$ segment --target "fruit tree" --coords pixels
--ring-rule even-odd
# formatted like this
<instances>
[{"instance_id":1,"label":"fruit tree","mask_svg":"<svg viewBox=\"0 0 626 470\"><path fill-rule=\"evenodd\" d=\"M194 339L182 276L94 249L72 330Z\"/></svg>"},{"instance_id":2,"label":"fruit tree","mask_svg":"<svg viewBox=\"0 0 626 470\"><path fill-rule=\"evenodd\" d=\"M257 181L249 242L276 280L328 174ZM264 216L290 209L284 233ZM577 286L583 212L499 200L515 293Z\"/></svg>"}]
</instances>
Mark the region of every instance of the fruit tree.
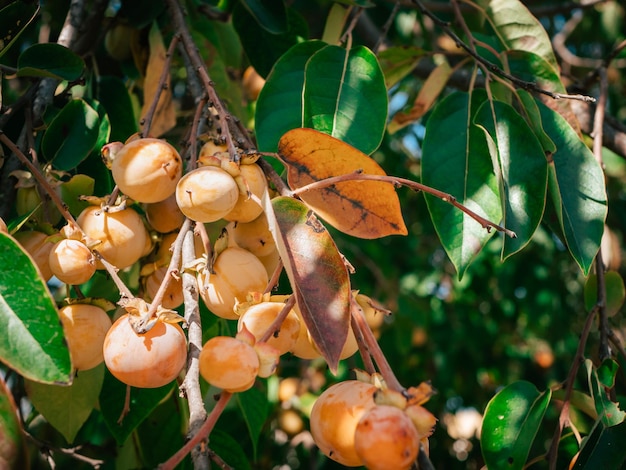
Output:
<instances>
[{"instance_id":1,"label":"fruit tree","mask_svg":"<svg viewBox=\"0 0 626 470\"><path fill-rule=\"evenodd\" d=\"M626 7L620 1L422 0L73 0L67 1L3 0L0 7L0 468L323 469L354 467L385 470L422 469L622 468L626 461L625 391L626 331L622 322L626 160L626 81Z\"/></svg>"}]
</instances>

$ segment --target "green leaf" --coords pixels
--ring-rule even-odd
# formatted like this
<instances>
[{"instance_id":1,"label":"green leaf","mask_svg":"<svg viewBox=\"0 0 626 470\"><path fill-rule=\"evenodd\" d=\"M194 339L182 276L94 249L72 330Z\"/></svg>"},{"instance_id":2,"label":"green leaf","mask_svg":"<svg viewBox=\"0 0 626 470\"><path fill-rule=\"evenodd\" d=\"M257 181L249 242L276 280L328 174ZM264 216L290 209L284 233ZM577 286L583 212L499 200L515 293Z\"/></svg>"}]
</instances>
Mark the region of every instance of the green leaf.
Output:
<instances>
[{"instance_id":1,"label":"green leaf","mask_svg":"<svg viewBox=\"0 0 626 470\"><path fill-rule=\"evenodd\" d=\"M595 424L590 434L583 440L583 444L573 469L584 469L588 470L597 469L618 469L623 468L626 461L626 452L624 452L624 442L626 442L626 422L606 428L599 419Z\"/></svg>"},{"instance_id":2,"label":"green leaf","mask_svg":"<svg viewBox=\"0 0 626 470\"><path fill-rule=\"evenodd\" d=\"M619 311L624 303L626 296L626 289L621 275L616 271L609 271L604 274L604 285L606 297L605 300L605 307L607 316L611 317L616 315ZM597 302L598 296L597 274L591 273L587 278L584 288L584 300L586 309L591 310Z\"/></svg>"},{"instance_id":3,"label":"green leaf","mask_svg":"<svg viewBox=\"0 0 626 470\"><path fill-rule=\"evenodd\" d=\"M126 398L127 386L118 380L107 370L105 374L104 381L100 394L100 408L107 426L118 444L122 445L134 430L146 419L165 397L173 391L176 382L157 388L147 388L143 389L131 387L128 413L120 421Z\"/></svg>"},{"instance_id":4,"label":"green leaf","mask_svg":"<svg viewBox=\"0 0 626 470\"><path fill-rule=\"evenodd\" d=\"M479 109L475 118L475 123L481 126L485 131L495 165L498 170L500 185L500 193L503 200L503 225L517 234L516 238L505 237L502 250L502 258L505 259L524 248L529 242L541 221L545 207L548 171L548 164L541 145L528 125L512 106L499 101L487 101Z\"/></svg>"},{"instance_id":5,"label":"green leaf","mask_svg":"<svg viewBox=\"0 0 626 470\"><path fill-rule=\"evenodd\" d=\"M49 291L32 259L13 238L0 232L0 309L0 329L3 333L0 337L0 360L26 378L43 383L69 383L71 379L71 360L56 306Z\"/></svg>"},{"instance_id":6,"label":"green leaf","mask_svg":"<svg viewBox=\"0 0 626 470\"><path fill-rule=\"evenodd\" d=\"M214 429L209 437L209 445L212 451L213 451L228 464L229 468L240 470L247 470L251 469L250 462L238 441L229 434L219 429Z\"/></svg>"},{"instance_id":7,"label":"green leaf","mask_svg":"<svg viewBox=\"0 0 626 470\"><path fill-rule=\"evenodd\" d=\"M422 183L450 194L460 202L479 215L494 222L499 222L502 214L498 185L484 132L477 126L470 123L476 109L486 100L486 93L475 93L471 96L466 93L455 93L448 96L436 106L428 120L422 151ZM460 279L485 244L493 234L468 215L440 199L426 195L426 202L437 233L443 246L454 265Z\"/></svg>"},{"instance_id":8,"label":"green leaf","mask_svg":"<svg viewBox=\"0 0 626 470\"><path fill-rule=\"evenodd\" d=\"M66 47L53 43L33 44L19 55L18 62L17 76L22 77L47 77L62 80L73 81L77 80L82 76L85 66L83 59Z\"/></svg>"},{"instance_id":9,"label":"green leaf","mask_svg":"<svg viewBox=\"0 0 626 470\"><path fill-rule=\"evenodd\" d=\"M289 130L303 126L302 117L303 110L302 95L304 86L305 66L310 57L326 45L322 41L314 40L298 44L289 49L278 61L275 65L258 97L255 115L255 126L258 149L265 152L276 152L280 138Z\"/></svg>"},{"instance_id":10,"label":"green leaf","mask_svg":"<svg viewBox=\"0 0 626 470\"><path fill-rule=\"evenodd\" d=\"M588 273L599 247L604 230L604 223L607 213L607 199L603 172L594 156L563 117L543 104L539 104L544 129L556 145L557 150L552 156L553 162L550 166L549 192L555 206L558 220L563 231L568 249L584 273Z\"/></svg>"},{"instance_id":11,"label":"green leaf","mask_svg":"<svg viewBox=\"0 0 626 470\"><path fill-rule=\"evenodd\" d=\"M253 456L256 461L258 443L261 432L269 415L270 409L268 400L266 395L254 387L246 391L235 394L236 400L248 428L253 448Z\"/></svg>"},{"instance_id":12,"label":"green leaf","mask_svg":"<svg viewBox=\"0 0 626 470\"><path fill-rule=\"evenodd\" d=\"M328 364L331 371L336 373L340 356L348 334L352 294L350 290L350 280L346 266L331 236L312 211L301 201L288 197L276 197L270 201L266 194L264 198L264 207L272 233L296 298L300 312L313 340Z\"/></svg>"},{"instance_id":13,"label":"green leaf","mask_svg":"<svg viewBox=\"0 0 626 470\"><path fill-rule=\"evenodd\" d=\"M286 32L279 34L273 34L262 28L248 10L238 3L234 9L232 19L235 28L239 35L242 45L251 64L262 77L267 77L276 61L294 45L300 42L308 37L308 26L305 19L292 8L287 8L287 15L288 27Z\"/></svg>"},{"instance_id":14,"label":"green leaf","mask_svg":"<svg viewBox=\"0 0 626 470\"><path fill-rule=\"evenodd\" d=\"M0 58L6 53L36 16L39 10L38 2L33 2L15 1L0 10L0 31L2 31L2 37L0 41Z\"/></svg>"},{"instance_id":15,"label":"green leaf","mask_svg":"<svg viewBox=\"0 0 626 470\"><path fill-rule=\"evenodd\" d=\"M84 101L77 99L69 102L54 118L45 132L42 142L42 150L47 160L51 162L56 169L67 171L73 169L81 162L89 156L97 143L100 133L100 120L97 112Z\"/></svg>"},{"instance_id":16,"label":"green leaf","mask_svg":"<svg viewBox=\"0 0 626 470\"><path fill-rule=\"evenodd\" d=\"M523 110L527 124L531 127L535 135L539 140L545 153L553 154L557 150L555 144L546 133L542 127L541 116L537 103L532 95L528 92L524 90L517 90L517 94L523 106Z\"/></svg>"},{"instance_id":17,"label":"green leaf","mask_svg":"<svg viewBox=\"0 0 626 470\"><path fill-rule=\"evenodd\" d=\"M347 50L338 46L327 46L313 55L306 65L304 90L303 127L312 128L344 141L366 154L370 154L380 146L385 130L387 115L387 93L383 73L373 52L362 46Z\"/></svg>"},{"instance_id":18,"label":"green leaf","mask_svg":"<svg viewBox=\"0 0 626 470\"><path fill-rule=\"evenodd\" d=\"M244 0L241 2L256 21L262 28L270 33L275 34L285 33L288 27L286 7L282 1L270 0Z\"/></svg>"},{"instance_id":19,"label":"green leaf","mask_svg":"<svg viewBox=\"0 0 626 470\"><path fill-rule=\"evenodd\" d=\"M131 99L127 88L122 80L117 77L107 76L103 76L98 79L97 86L98 100L106 110L111 127L109 139L112 141L119 141L124 142L131 135L138 131L137 124L138 120L135 115Z\"/></svg>"},{"instance_id":20,"label":"green leaf","mask_svg":"<svg viewBox=\"0 0 626 470\"><path fill-rule=\"evenodd\" d=\"M610 359L606 360L597 371L591 360L586 358L585 363L589 388L594 401L597 413L603 425L607 427L614 426L623 422L626 417L626 412L619 409L619 404L610 400L605 389L607 383L614 384L615 376L619 365ZM601 383L599 376L603 377Z\"/></svg>"},{"instance_id":21,"label":"green leaf","mask_svg":"<svg viewBox=\"0 0 626 470\"><path fill-rule=\"evenodd\" d=\"M0 376L0 436L2 436L2 452L0 455L0 468L13 469L31 468L28 464L28 453L25 444L24 433L19 416L18 409L11 393L2 376Z\"/></svg>"},{"instance_id":22,"label":"green leaf","mask_svg":"<svg viewBox=\"0 0 626 470\"><path fill-rule=\"evenodd\" d=\"M410 73L417 65L421 58L428 55L426 51L420 48L408 46L393 46L378 52L378 59L384 75L387 89L389 89L400 81Z\"/></svg>"},{"instance_id":23,"label":"green leaf","mask_svg":"<svg viewBox=\"0 0 626 470\"><path fill-rule=\"evenodd\" d=\"M539 21L533 16L525 5L520 0L489 0L485 10L495 28L498 35L503 43L511 49L527 51L532 52L542 57L556 69L558 68L558 63L554 54L549 36Z\"/></svg>"},{"instance_id":24,"label":"green leaf","mask_svg":"<svg viewBox=\"0 0 626 470\"><path fill-rule=\"evenodd\" d=\"M68 181L64 182L60 185L62 198L65 204L67 204L69 210L72 215L76 217L90 204L86 201L80 200L80 196L89 196L93 195L95 180L89 176L82 174L76 174Z\"/></svg>"},{"instance_id":25,"label":"green leaf","mask_svg":"<svg viewBox=\"0 0 626 470\"><path fill-rule=\"evenodd\" d=\"M37 383L30 381L25 381L25 388L28 396L33 405L46 420L65 437L68 443L72 443L78 432L89 416L97 403L104 377L104 364L100 365L92 369L78 372L71 386L63 386Z\"/></svg>"},{"instance_id":26,"label":"green leaf","mask_svg":"<svg viewBox=\"0 0 626 470\"><path fill-rule=\"evenodd\" d=\"M501 470L505 469L514 470L524 468L531 447L551 398L551 390L540 393L534 385L525 381L519 381L505 387L492 398L486 408L483 419L481 435L481 445L483 457L488 468Z\"/></svg>"}]
</instances>

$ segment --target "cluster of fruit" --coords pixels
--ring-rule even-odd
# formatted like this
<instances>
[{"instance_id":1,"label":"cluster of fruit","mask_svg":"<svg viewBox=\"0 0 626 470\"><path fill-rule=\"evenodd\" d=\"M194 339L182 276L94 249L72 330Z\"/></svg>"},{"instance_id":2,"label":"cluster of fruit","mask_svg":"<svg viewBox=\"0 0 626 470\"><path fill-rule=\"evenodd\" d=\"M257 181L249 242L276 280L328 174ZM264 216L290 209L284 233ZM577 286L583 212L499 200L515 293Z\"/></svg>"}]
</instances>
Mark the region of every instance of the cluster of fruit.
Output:
<instances>
[{"instance_id":1,"label":"cluster of fruit","mask_svg":"<svg viewBox=\"0 0 626 470\"><path fill-rule=\"evenodd\" d=\"M51 235L31 230L18 232L15 237L33 257L46 281L54 276L66 284L81 285L107 264L121 271L141 261L141 296L123 299L121 314L113 323L106 312L111 306L85 301L74 301L59 309L75 370L89 370L104 361L110 372L122 382L134 387L155 388L174 381L185 367L187 356L187 340L180 323L185 321L172 310L184 303L181 278L171 275L172 248L186 217L201 225L223 220L223 236L217 240L209 258L202 243L196 244L196 262L174 268L195 273L200 298L214 315L237 322L237 336L215 336L204 343L199 359L201 376L210 384L231 393L251 388L257 377L268 377L274 373L281 356L287 353L306 360L321 357L298 308L287 296L267 293L269 281L281 260L260 201L269 190L265 175L252 156L233 163L225 149L210 142L202 147L195 167L183 174L183 161L174 147L162 140L151 138L131 138L125 143L110 143L102 150L117 187L126 196L116 207L97 200L59 231ZM435 420L414 398L364 381L348 381L332 386L320 396L311 413L311 430L316 444L331 458L348 466L365 465L371 468L408 468L417 456L420 442L429 436ZM380 326L385 311L356 290L353 295L373 332ZM147 331L138 331L132 319L151 313L151 304L166 281L167 287ZM360 348L351 326L340 359L352 356ZM142 205L139 212L128 200Z\"/></svg>"}]
</instances>

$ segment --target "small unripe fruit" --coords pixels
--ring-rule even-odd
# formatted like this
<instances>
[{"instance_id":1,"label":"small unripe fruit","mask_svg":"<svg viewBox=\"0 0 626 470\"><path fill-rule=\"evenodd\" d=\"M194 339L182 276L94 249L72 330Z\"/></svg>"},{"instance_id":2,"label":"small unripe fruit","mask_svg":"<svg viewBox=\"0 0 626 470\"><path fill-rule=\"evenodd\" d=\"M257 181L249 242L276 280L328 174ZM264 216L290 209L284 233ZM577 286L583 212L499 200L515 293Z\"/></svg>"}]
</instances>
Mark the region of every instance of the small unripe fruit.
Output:
<instances>
[{"instance_id":1,"label":"small unripe fruit","mask_svg":"<svg viewBox=\"0 0 626 470\"><path fill-rule=\"evenodd\" d=\"M213 222L223 218L234 208L239 196L239 189L233 177L222 169L214 166L206 166L192 170L181 178L176 188L176 197L177 203L182 213L196 222L207 223Z\"/></svg>"},{"instance_id":2,"label":"small unripe fruit","mask_svg":"<svg viewBox=\"0 0 626 470\"><path fill-rule=\"evenodd\" d=\"M18 215L25 215L35 210L31 217L41 221L48 222L55 226L61 220L62 216L58 209L48 196L46 196L47 200L42 201L40 195L35 186L30 186L26 187L18 187L16 194L15 208ZM56 193L60 196L60 190L55 188Z\"/></svg>"},{"instance_id":3,"label":"small unripe fruit","mask_svg":"<svg viewBox=\"0 0 626 470\"><path fill-rule=\"evenodd\" d=\"M118 61L126 60L131 58L132 54L131 46L134 29L126 24L117 24L108 30L105 36L104 43L105 49L112 58Z\"/></svg>"},{"instance_id":4,"label":"small unripe fruit","mask_svg":"<svg viewBox=\"0 0 626 470\"><path fill-rule=\"evenodd\" d=\"M252 346L236 338L224 336L218 336L212 338L205 343L199 357L200 373L209 384L221 389L232 392L244 391L252 387L257 376L259 368L259 357Z\"/></svg>"},{"instance_id":5,"label":"small unripe fruit","mask_svg":"<svg viewBox=\"0 0 626 470\"><path fill-rule=\"evenodd\" d=\"M73 304L60 308L59 313L67 341L74 369L78 371L91 369L103 362L103 345L105 337L112 324L111 320L104 310L96 306L87 304Z\"/></svg>"},{"instance_id":6,"label":"small unripe fruit","mask_svg":"<svg viewBox=\"0 0 626 470\"><path fill-rule=\"evenodd\" d=\"M128 385L140 388L156 388L166 385L176 378L186 363L187 353L187 347L186 338L182 329L179 325L157 321L155 325L145 333L141 334L136 333L132 327L127 313L117 319L107 334L103 345L104 361L110 372L119 380Z\"/></svg>"},{"instance_id":7,"label":"small unripe fruit","mask_svg":"<svg viewBox=\"0 0 626 470\"><path fill-rule=\"evenodd\" d=\"M255 337L258 341L264 335L270 326L283 309L286 304L277 302L262 302L249 307L240 317L238 323L238 331L241 331L244 325ZM281 355L291 350L297 339L300 329L300 321L296 313L291 309L284 319L277 332L271 336L266 342L277 349Z\"/></svg>"},{"instance_id":8,"label":"small unripe fruit","mask_svg":"<svg viewBox=\"0 0 626 470\"><path fill-rule=\"evenodd\" d=\"M180 210L176 202L175 194L171 195L162 201L146 204L145 209L147 220L151 227L158 232L163 233L169 233L180 228L184 222L185 216Z\"/></svg>"},{"instance_id":9,"label":"small unripe fruit","mask_svg":"<svg viewBox=\"0 0 626 470\"><path fill-rule=\"evenodd\" d=\"M354 380L349 380L331 386L319 396L311 411L310 422L311 433L316 444L325 455L345 466L358 466L363 465L363 461L357 454L355 448L355 432L358 422L365 413L376 406L373 397L377 389L374 385Z\"/></svg>"},{"instance_id":10,"label":"small unripe fruit","mask_svg":"<svg viewBox=\"0 0 626 470\"><path fill-rule=\"evenodd\" d=\"M16 240L33 259L40 271L43 279L47 282L52 276L52 272L49 265L49 254L55 244L48 240L49 236L43 232L35 231L24 231L22 232L18 232L13 236Z\"/></svg>"},{"instance_id":11,"label":"small unripe fruit","mask_svg":"<svg viewBox=\"0 0 626 470\"><path fill-rule=\"evenodd\" d=\"M55 244L49 254L49 265L52 272L60 281L68 284L77 285L85 283L92 277L96 270L95 258L87 246L79 240L69 239L63 239Z\"/></svg>"},{"instance_id":12,"label":"small unripe fruit","mask_svg":"<svg viewBox=\"0 0 626 470\"><path fill-rule=\"evenodd\" d=\"M106 212L95 206L88 206L79 216L77 220L78 225L82 228L88 238L102 242L93 247L109 262L118 268L122 269L132 265L141 257L144 251L148 234L141 218L137 212L129 208L115 212ZM104 269L99 260L96 265L98 269Z\"/></svg>"},{"instance_id":13,"label":"small unripe fruit","mask_svg":"<svg viewBox=\"0 0 626 470\"><path fill-rule=\"evenodd\" d=\"M128 142L112 156L111 171L114 180L122 192L136 201L149 203L162 201L174 193L177 184L182 175L182 159L175 148L163 140L152 138L144 138Z\"/></svg>"},{"instance_id":14,"label":"small unripe fruit","mask_svg":"<svg viewBox=\"0 0 626 470\"><path fill-rule=\"evenodd\" d=\"M226 220L242 222L244 223L253 221L263 213L263 208L257 201L240 192L238 198L237 202L233 209L224 217ZM263 172L257 164L253 163L251 164L244 164L240 165L240 170L241 176L246 183L251 194L255 195L260 200L267 188L267 181Z\"/></svg>"},{"instance_id":15,"label":"small unripe fruit","mask_svg":"<svg viewBox=\"0 0 626 470\"><path fill-rule=\"evenodd\" d=\"M354 436L355 450L365 466L370 470L409 470L415 461L419 451L419 442L420 438L410 418L399 408L386 405L379 405L366 412L357 424Z\"/></svg>"},{"instance_id":16,"label":"small unripe fruit","mask_svg":"<svg viewBox=\"0 0 626 470\"><path fill-rule=\"evenodd\" d=\"M219 254L213 266L214 275L206 271L201 271L198 275L198 282L200 295L208 308L216 315L226 319L239 319L238 315L233 310L236 302L245 302L248 292L263 292L268 282L268 276L263 265L256 257L246 250L236 247L229 247Z\"/></svg>"}]
</instances>

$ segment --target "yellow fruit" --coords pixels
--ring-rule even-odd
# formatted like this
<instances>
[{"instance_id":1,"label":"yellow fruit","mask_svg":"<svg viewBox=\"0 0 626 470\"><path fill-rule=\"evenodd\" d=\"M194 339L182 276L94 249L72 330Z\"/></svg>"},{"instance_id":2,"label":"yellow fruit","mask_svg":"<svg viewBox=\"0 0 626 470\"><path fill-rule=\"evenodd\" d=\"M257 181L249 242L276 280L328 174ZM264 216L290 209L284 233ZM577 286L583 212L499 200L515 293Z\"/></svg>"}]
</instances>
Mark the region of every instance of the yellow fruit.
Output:
<instances>
[{"instance_id":1,"label":"yellow fruit","mask_svg":"<svg viewBox=\"0 0 626 470\"><path fill-rule=\"evenodd\" d=\"M247 223L241 222L233 223L230 233L238 246L249 251L258 257L263 257L268 256L276 252L276 247L274 239L270 231L265 214L261 214L255 219Z\"/></svg>"},{"instance_id":2,"label":"yellow fruit","mask_svg":"<svg viewBox=\"0 0 626 470\"><path fill-rule=\"evenodd\" d=\"M377 389L374 385L354 380L349 380L331 386L319 396L312 409L310 419L310 429L315 443L325 455L345 466L363 466L363 461L357 454L355 448L355 432L358 422L365 413L376 406L373 397L374 393Z\"/></svg>"},{"instance_id":3,"label":"yellow fruit","mask_svg":"<svg viewBox=\"0 0 626 470\"><path fill-rule=\"evenodd\" d=\"M131 58L132 53L131 49L132 37L134 29L127 25L123 24L117 24L107 31L104 42L105 49L112 58L116 60L121 61Z\"/></svg>"},{"instance_id":4,"label":"yellow fruit","mask_svg":"<svg viewBox=\"0 0 626 470\"><path fill-rule=\"evenodd\" d=\"M259 217L263 212L262 206L246 194L239 193L236 206L223 218L230 221L250 222ZM267 181L263 172L257 164L253 163L251 164L244 164L240 165L241 176L246 183L249 191L260 200L267 188Z\"/></svg>"},{"instance_id":5,"label":"yellow fruit","mask_svg":"<svg viewBox=\"0 0 626 470\"><path fill-rule=\"evenodd\" d=\"M35 231L24 231L22 232L18 232L13 236L16 240L33 259L40 271L43 279L47 282L52 276L52 272L49 265L49 254L55 244L48 240L49 236L43 232Z\"/></svg>"},{"instance_id":6,"label":"yellow fruit","mask_svg":"<svg viewBox=\"0 0 626 470\"><path fill-rule=\"evenodd\" d=\"M241 331L244 325L255 337L258 341L263 336L286 304L275 302L261 302L250 307L241 315L238 321L238 331ZM297 339L300 329L300 320L295 312L292 310L287 314L278 331L269 338L266 342L277 349L281 355L291 350Z\"/></svg>"},{"instance_id":7,"label":"yellow fruit","mask_svg":"<svg viewBox=\"0 0 626 470\"><path fill-rule=\"evenodd\" d=\"M245 302L248 292L263 292L268 282L268 276L261 262L249 252L241 248L235 247L229 247L219 254L213 266L214 275L202 270L198 275L198 282L200 295L208 308L216 315L226 319L239 319L233 309L236 302Z\"/></svg>"},{"instance_id":8,"label":"yellow fruit","mask_svg":"<svg viewBox=\"0 0 626 470\"><path fill-rule=\"evenodd\" d=\"M265 81L252 66L249 66L244 72L242 79L243 79L242 85L245 92L247 98L252 101L256 100L261 90L265 84Z\"/></svg>"},{"instance_id":9,"label":"yellow fruit","mask_svg":"<svg viewBox=\"0 0 626 470\"><path fill-rule=\"evenodd\" d=\"M49 254L49 265L52 272L60 281L69 284L77 285L85 283L92 277L96 270L96 265L94 256L87 246L79 240L67 239L63 239L55 244Z\"/></svg>"},{"instance_id":10,"label":"yellow fruit","mask_svg":"<svg viewBox=\"0 0 626 470\"><path fill-rule=\"evenodd\" d=\"M185 216L180 210L176 202L175 194L171 195L162 201L146 204L145 209L147 219L152 228L158 232L163 233L169 233L180 228L184 222Z\"/></svg>"},{"instance_id":11,"label":"yellow fruit","mask_svg":"<svg viewBox=\"0 0 626 470\"><path fill-rule=\"evenodd\" d=\"M415 461L419 451L419 442L420 438L410 418L399 408L386 405L379 405L366 412L361 418L356 427L354 435L355 449L357 454L369 470L409 470Z\"/></svg>"},{"instance_id":12,"label":"yellow fruit","mask_svg":"<svg viewBox=\"0 0 626 470\"><path fill-rule=\"evenodd\" d=\"M220 168L213 166L206 166L192 170L181 178L176 188L176 198L178 206L184 215L197 222L208 223L221 219L229 213L236 205L239 195L239 189L232 176Z\"/></svg>"},{"instance_id":13,"label":"yellow fruit","mask_svg":"<svg viewBox=\"0 0 626 470\"><path fill-rule=\"evenodd\" d=\"M178 324L172 324L159 321L148 331L143 334L139 334L134 331L128 319L128 314L124 314L116 320L106 336L103 347L104 361L110 372L119 380L128 385L140 388L156 388L166 385L176 378L185 365L187 356L187 347L186 338L182 329Z\"/></svg>"},{"instance_id":14,"label":"yellow fruit","mask_svg":"<svg viewBox=\"0 0 626 470\"><path fill-rule=\"evenodd\" d=\"M251 345L232 337L218 336L212 338L205 343L199 357L201 375L208 383L218 388L232 392L244 391L252 387L256 378L259 368L259 359L254 349Z\"/></svg>"},{"instance_id":15,"label":"yellow fruit","mask_svg":"<svg viewBox=\"0 0 626 470\"><path fill-rule=\"evenodd\" d=\"M150 203L162 201L174 193L177 184L182 175L182 160L176 149L164 140L152 138L143 138L127 143L112 156L111 171L114 180L122 192L136 201Z\"/></svg>"},{"instance_id":16,"label":"yellow fruit","mask_svg":"<svg viewBox=\"0 0 626 470\"><path fill-rule=\"evenodd\" d=\"M96 306L87 304L73 304L60 308L59 313L67 341L74 369L78 371L91 369L103 362L103 345L105 337L112 324L111 320L104 310Z\"/></svg>"},{"instance_id":17,"label":"yellow fruit","mask_svg":"<svg viewBox=\"0 0 626 470\"><path fill-rule=\"evenodd\" d=\"M141 257L144 251L148 234L141 218L137 212L129 208L115 212L106 212L95 206L88 206L79 216L77 220L78 225L82 228L88 238L101 241L92 248L99 252L103 258L118 268L122 269L132 265ZM98 269L104 269L99 260L96 265Z\"/></svg>"}]
</instances>

